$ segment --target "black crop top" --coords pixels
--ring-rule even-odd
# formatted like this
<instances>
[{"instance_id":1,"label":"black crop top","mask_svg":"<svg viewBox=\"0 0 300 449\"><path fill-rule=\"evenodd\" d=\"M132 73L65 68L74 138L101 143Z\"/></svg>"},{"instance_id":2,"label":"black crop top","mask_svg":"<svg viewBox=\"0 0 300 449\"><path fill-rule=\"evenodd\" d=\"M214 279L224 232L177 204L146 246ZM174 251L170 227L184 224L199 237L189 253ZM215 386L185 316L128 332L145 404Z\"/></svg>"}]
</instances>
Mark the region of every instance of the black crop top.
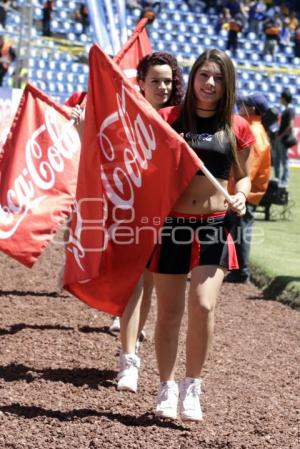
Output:
<instances>
[{"instance_id":1,"label":"black crop top","mask_svg":"<svg viewBox=\"0 0 300 449\"><path fill-rule=\"evenodd\" d=\"M203 118L198 117L197 122L197 133L184 132L184 137L186 141L203 162L206 167L216 178L228 180L230 171L234 158L231 144L225 133L218 131L216 117ZM181 124L176 121L171 125L178 133L182 133L183 131ZM195 174L202 176L205 174L200 170Z\"/></svg>"}]
</instances>

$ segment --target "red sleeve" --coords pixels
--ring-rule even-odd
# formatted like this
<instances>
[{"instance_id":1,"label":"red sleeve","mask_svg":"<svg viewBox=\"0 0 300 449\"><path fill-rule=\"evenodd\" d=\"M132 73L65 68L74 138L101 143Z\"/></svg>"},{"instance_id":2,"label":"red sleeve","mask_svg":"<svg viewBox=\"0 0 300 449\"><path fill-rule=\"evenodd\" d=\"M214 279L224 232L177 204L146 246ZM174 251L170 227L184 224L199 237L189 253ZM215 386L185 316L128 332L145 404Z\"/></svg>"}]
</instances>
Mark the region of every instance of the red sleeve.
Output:
<instances>
[{"instance_id":1,"label":"red sleeve","mask_svg":"<svg viewBox=\"0 0 300 449\"><path fill-rule=\"evenodd\" d=\"M180 106L176 105L178 106L172 106L164 108L163 108L158 111L160 115L167 123L171 124L178 118L180 111Z\"/></svg>"},{"instance_id":2,"label":"red sleeve","mask_svg":"<svg viewBox=\"0 0 300 449\"><path fill-rule=\"evenodd\" d=\"M255 138L252 132L249 124L246 119L238 115L234 115L233 118L233 130L236 137L238 150L242 150L248 148L255 142Z\"/></svg>"}]
</instances>

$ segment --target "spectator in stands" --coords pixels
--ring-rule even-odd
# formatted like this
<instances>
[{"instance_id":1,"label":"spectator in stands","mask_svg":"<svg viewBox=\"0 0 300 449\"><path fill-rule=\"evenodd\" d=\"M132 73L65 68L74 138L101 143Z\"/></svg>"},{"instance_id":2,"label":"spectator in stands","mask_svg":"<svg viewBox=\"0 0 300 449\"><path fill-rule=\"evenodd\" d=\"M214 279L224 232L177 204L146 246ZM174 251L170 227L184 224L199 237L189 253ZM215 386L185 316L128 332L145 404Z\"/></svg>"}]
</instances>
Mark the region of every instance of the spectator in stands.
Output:
<instances>
[{"instance_id":1,"label":"spectator in stands","mask_svg":"<svg viewBox=\"0 0 300 449\"><path fill-rule=\"evenodd\" d=\"M54 7L54 2L50 0L49 1L45 1L43 6L42 13L42 34L45 36L50 36L52 35L51 28L51 23L52 15Z\"/></svg>"},{"instance_id":2,"label":"spectator in stands","mask_svg":"<svg viewBox=\"0 0 300 449\"><path fill-rule=\"evenodd\" d=\"M288 19L288 26L292 33L294 33L299 25L299 21L298 19L295 11L292 11Z\"/></svg>"},{"instance_id":3,"label":"spectator in stands","mask_svg":"<svg viewBox=\"0 0 300 449\"><path fill-rule=\"evenodd\" d=\"M166 227L162 229L162 239L153 252L149 267L155 273L154 277L157 297L157 317L155 335L156 352L160 377L160 384L157 399L156 416L176 419L178 400L181 419L192 421L201 421L202 413L199 398L201 383L200 377L213 335L215 307L226 269L232 269L233 258L236 254L232 242L229 208L240 215L246 211L246 198L251 190L247 167L250 146L254 141L254 137L246 120L239 116L233 114L235 98L235 71L233 63L226 53L217 49L205 51L195 62L190 72L186 96L182 105L160 111L177 132L183 135L197 156L202 159L208 169L227 190L230 169L234 172L236 190L232 197L229 205L211 182L199 170L183 194L177 201L165 222ZM188 317L186 341L186 364L185 377L178 386L174 379L180 328L185 306L185 295L187 283L187 275L191 271L188 305Z\"/></svg>"},{"instance_id":4,"label":"spectator in stands","mask_svg":"<svg viewBox=\"0 0 300 449\"><path fill-rule=\"evenodd\" d=\"M282 23L282 27L280 31L279 37L280 47L281 50L284 51L284 48L290 44L291 34L288 24L289 24L289 19L287 18L285 18Z\"/></svg>"},{"instance_id":5,"label":"spectator in stands","mask_svg":"<svg viewBox=\"0 0 300 449\"><path fill-rule=\"evenodd\" d=\"M262 28L262 24L265 18L266 8L266 7L265 3L261 0L254 0L251 5L249 9L248 24L249 22L248 32L252 32L256 34L257 38L258 37L260 33Z\"/></svg>"},{"instance_id":6,"label":"spectator in stands","mask_svg":"<svg viewBox=\"0 0 300 449\"><path fill-rule=\"evenodd\" d=\"M228 8L223 8L220 14L219 15L215 28L216 33L219 34L221 30L225 30L228 31L229 29L229 23L231 19L231 17L230 12Z\"/></svg>"},{"instance_id":7,"label":"spectator in stands","mask_svg":"<svg viewBox=\"0 0 300 449\"><path fill-rule=\"evenodd\" d=\"M210 10L215 8L215 4L213 3L216 3L212 0L205 0L203 1L204 5L203 12L206 14L208 14ZM191 8L195 5L189 5Z\"/></svg>"},{"instance_id":8,"label":"spectator in stands","mask_svg":"<svg viewBox=\"0 0 300 449\"><path fill-rule=\"evenodd\" d=\"M224 7L228 8L232 17L236 16L235 15L240 13L241 11L240 1L238 0L228 0L224 2Z\"/></svg>"},{"instance_id":9,"label":"spectator in stands","mask_svg":"<svg viewBox=\"0 0 300 449\"><path fill-rule=\"evenodd\" d=\"M82 24L82 33L86 33L86 31L89 25L89 17L88 8L85 3L86 2L81 2L75 12L75 20L80 23Z\"/></svg>"},{"instance_id":10,"label":"spectator in stands","mask_svg":"<svg viewBox=\"0 0 300 449\"><path fill-rule=\"evenodd\" d=\"M234 56L235 58L238 45L238 36L241 31L242 31L244 24L244 18L242 14L241 13L237 13L233 18L229 20L229 26L227 43L226 48L231 51L233 57Z\"/></svg>"},{"instance_id":11,"label":"spectator in stands","mask_svg":"<svg viewBox=\"0 0 300 449\"><path fill-rule=\"evenodd\" d=\"M149 24L153 23L153 22L160 11L161 7L161 2L159 1L155 1L153 2L149 1L147 2L142 2L143 6L144 4L141 14L140 19L145 18L147 18Z\"/></svg>"},{"instance_id":12,"label":"spectator in stands","mask_svg":"<svg viewBox=\"0 0 300 449\"><path fill-rule=\"evenodd\" d=\"M222 10L225 6L223 0L200 0L199 2L202 7L203 5L203 12L204 14L208 14L211 12L218 14L220 14ZM197 1L193 0L185 0L185 2L188 6L191 12L195 12L195 3L197 3Z\"/></svg>"},{"instance_id":13,"label":"spectator in stands","mask_svg":"<svg viewBox=\"0 0 300 449\"><path fill-rule=\"evenodd\" d=\"M255 138L255 142L251 147L249 161L249 165L251 184L251 191L247 197L246 208L246 214L242 216L236 216L236 226L239 231L236 246L239 266L239 270L233 270L226 276L225 281L235 283L247 283L250 279L250 270L249 261L252 230L254 219L254 213L257 206L267 190L270 176L271 160L271 148L268 136L262 122L262 117L267 113L270 108L264 95L258 92L239 97L237 102L240 115L244 117L250 125L251 130Z\"/></svg>"},{"instance_id":14,"label":"spectator in stands","mask_svg":"<svg viewBox=\"0 0 300 449\"><path fill-rule=\"evenodd\" d=\"M23 89L26 87L28 80L28 68L24 66L21 66L18 70L18 72L15 70L12 77L12 87L14 88L18 88Z\"/></svg>"},{"instance_id":15,"label":"spectator in stands","mask_svg":"<svg viewBox=\"0 0 300 449\"><path fill-rule=\"evenodd\" d=\"M0 3L0 26L1 24L4 29L6 26L6 21L8 9L9 9L11 4L10 0L2 0Z\"/></svg>"},{"instance_id":16,"label":"spectator in stands","mask_svg":"<svg viewBox=\"0 0 300 449\"><path fill-rule=\"evenodd\" d=\"M283 188L288 186L289 169L288 156L288 149L296 144L296 140L294 136L294 125L295 111L292 105L292 95L289 89L284 89L281 94L280 100L282 105L284 106L284 110L281 115L280 120L280 124L277 136L276 136L274 148L274 166L275 176Z\"/></svg>"},{"instance_id":17,"label":"spectator in stands","mask_svg":"<svg viewBox=\"0 0 300 449\"><path fill-rule=\"evenodd\" d=\"M295 31L294 40L294 51L295 57L296 57L300 58L300 26L299 24Z\"/></svg>"},{"instance_id":18,"label":"spectator in stands","mask_svg":"<svg viewBox=\"0 0 300 449\"><path fill-rule=\"evenodd\" d=\"M4 76L5 76L11 64L16 58L16 53L14 49L6 38L1 34L0 35L0 86L2 86Z\"/></svg>"},{"instance_id":19,"label":"spectator in stands","mask_svg":"<svg viewBox=\"0 0 300 449\"><path fill-rule=\"evenodd\" d=\"M265 36L265 42L263 52L264 55L271 55L273 60L277 52L278 46L280 41L281 23L279 16L280 15L276 15L268 19L264 22L263 29Z\"/></svg>"},{"instance_id":20,"label":"spectator in stands","mask_svg":"<svg viewBox=\"0 0 300 449\"><path fill-rule=\"evenodd\" d=\"M140 363L140 359L136 353L136 343L146 321L148 313L150 308L153 285L153 274L145 270L143 277L143 296L139 298L133 296L126 307L121 319L121 340L122 350L120 354L120 370L118 376L118 389L121 390L137 391L138 377L138 371ZM142 93L154 109L158 111L161 107L180 104L182 100L184 91L184 84L181 70L175 58L170 54L163 52L155 52L142 58L137 67L137 79Z\"/></svg>"},{"instance_id":21,"label":"spectator in stands","mask_svg":"<svg viewBox=\"0 0 300 449\"><path fill-rule=\"evenodd\" d=\"M286 18L289 17L290 13L290 8L288 4L287 3L289 2L281 2L280 7L280 15L282 18Z\"/></svg>"},{"instance_id":22,"label":"spectator in stands","mask_svg":"<svg viewBox=\"0 0 300 449\"><path fill-rule=\"evenodd\" d=\"M141 1L137 0L126 0L126 6L130 9L142 9L142 6Z\"/></svg>"},{"instance_id":23,"label":"spectator in stands","mask_svg":"<svg viewBox=\"0 0 300 449\"><path fill-rule=\"evenodd\" d=\"M161 2L160 1L150 0L127 0L126 3L127 7L131 9L138 9L143 10L149 8L155 8L153 9L157 12L156 10L158 8L159 10L161 6Z\"/></svg>"}]
</instances>

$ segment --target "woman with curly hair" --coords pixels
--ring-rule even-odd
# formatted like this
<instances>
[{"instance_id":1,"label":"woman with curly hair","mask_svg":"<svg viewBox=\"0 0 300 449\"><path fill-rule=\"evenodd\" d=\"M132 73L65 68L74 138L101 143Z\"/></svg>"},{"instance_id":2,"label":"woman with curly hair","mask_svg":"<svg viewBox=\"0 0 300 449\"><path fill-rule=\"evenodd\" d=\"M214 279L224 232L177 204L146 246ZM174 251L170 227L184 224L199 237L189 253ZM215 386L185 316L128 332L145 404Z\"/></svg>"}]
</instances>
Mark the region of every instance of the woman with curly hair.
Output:
<instances>
[{"instance_id":1,"label":"woman with curly hair","mask_svg":"<svg viewBox=\"0 0 300 449\"><path fill-rule=\"evenodd\" d=\"M181 103L184 92L184 85L181 70L175 57L168 53L164 52L155 52L142 58L137 67L137 79L142 93L152 106L157 110L169 106L177 105Z\"/></svg>"},{"instance_id":2,"label":"woman with curly hair","mask_svg":"<svg viewBox=\"0 0 300 449\"><path fill-rule=\"evenodd\" d=\"M125 309L120 321L121 352L119 361L118 388L120 390L137 391L138 377L138 371L140 364L140 359L136 353L136 344L146 321L151 303L151 298L153 287L153 275L145 269L142 280L137 286L133 295ZM184 84L182 74L176 59L170 54L163 52L155 52L142 58L137 67L137 78L141 92L156 111L167 106L174 106L180 104L183 98L184 90ZM140 294L142 284L143 295Z\"/></svg>"}]
</instances>

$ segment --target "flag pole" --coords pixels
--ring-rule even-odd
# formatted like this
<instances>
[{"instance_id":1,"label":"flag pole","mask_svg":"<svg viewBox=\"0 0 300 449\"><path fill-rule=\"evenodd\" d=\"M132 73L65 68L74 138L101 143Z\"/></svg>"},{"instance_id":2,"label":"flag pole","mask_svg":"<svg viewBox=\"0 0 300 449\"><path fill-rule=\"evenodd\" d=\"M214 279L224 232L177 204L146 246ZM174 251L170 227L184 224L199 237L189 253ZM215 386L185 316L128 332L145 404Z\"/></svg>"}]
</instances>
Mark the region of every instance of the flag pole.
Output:
<instances>
[{"instance_id":1,"label":"flag pole","mask_svg":"<svg viewBox=\"0 0 300 449\"><path fill-rule=\"evenodd\" d=\"M223 194L225 198L229 203L230 204L232 203L232 199L228 192L227 191L205 166L204 163L201 168L200 166L200 169L207 178L209 179L219 192Z\"/></svg>"}]
</instances>

